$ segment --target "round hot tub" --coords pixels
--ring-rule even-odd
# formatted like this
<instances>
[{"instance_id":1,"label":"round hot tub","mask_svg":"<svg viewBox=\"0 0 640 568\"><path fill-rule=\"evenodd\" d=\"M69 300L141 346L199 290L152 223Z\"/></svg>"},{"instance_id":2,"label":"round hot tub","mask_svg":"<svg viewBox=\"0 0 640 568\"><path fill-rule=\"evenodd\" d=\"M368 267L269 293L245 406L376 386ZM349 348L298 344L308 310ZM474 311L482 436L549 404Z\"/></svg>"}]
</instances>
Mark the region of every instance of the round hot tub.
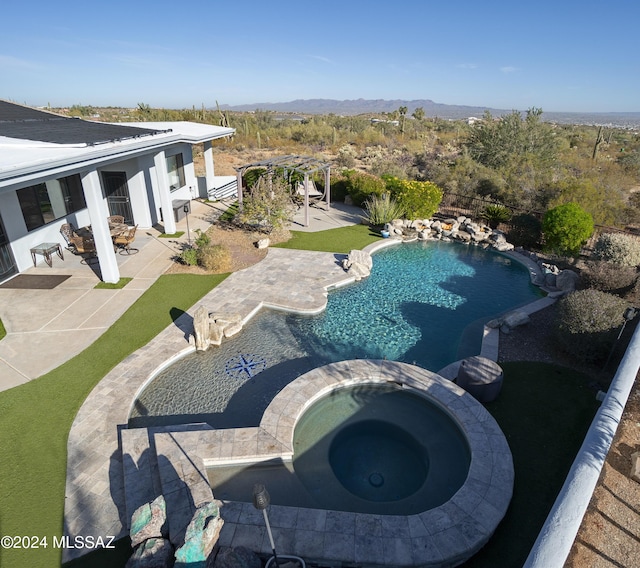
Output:
<instances>
[{"instance_id":1,"label":"round hot tub","mask_svg":"<svg viewBox=\"0 0 640 568\"><path fill-rule=\"evenodd\" d=\"M294 444L293 468L299 480L322 508L367 513L390 514L413 514L436 507L447 501L463 485L468 473L471 454L464 435L452 417L429 398L395 384L383 383L348 386L333 390L306 409L295 428L293 440Z\"/></svg>"}]
</instances>

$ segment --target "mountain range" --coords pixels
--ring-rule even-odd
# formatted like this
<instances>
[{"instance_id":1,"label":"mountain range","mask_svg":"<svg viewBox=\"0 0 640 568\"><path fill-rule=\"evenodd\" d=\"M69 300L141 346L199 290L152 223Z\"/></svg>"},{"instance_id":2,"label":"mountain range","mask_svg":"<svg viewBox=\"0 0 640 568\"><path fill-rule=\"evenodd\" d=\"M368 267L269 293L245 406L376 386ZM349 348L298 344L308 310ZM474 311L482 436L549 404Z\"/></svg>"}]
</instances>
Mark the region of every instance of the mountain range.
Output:
<instances>
[{"instance_id":1,"label":"mountain range","mask_svg":"<svg viewBox=\"0 0 640 568\"><path fill-rule=\"evenodd\" d=\"M275 103L259 103L239 105L221 105L222 110L249 112L258 110L288 113L353 115L385 113L396 111L402 106L408 107L408 117L418 108L422 108L426 116L455 120L481 116L488 109L494 117L510 113L512 109L497 109L479 106L452 105L435 102L429 99L409 100L361 99L352 100L312 99L299 99L287 102ZM589 113L549 112L544 111L542 117L545 121L567 124L598 124L633 128L640 127L640 112Z\"/></svg>"}]
</instances>

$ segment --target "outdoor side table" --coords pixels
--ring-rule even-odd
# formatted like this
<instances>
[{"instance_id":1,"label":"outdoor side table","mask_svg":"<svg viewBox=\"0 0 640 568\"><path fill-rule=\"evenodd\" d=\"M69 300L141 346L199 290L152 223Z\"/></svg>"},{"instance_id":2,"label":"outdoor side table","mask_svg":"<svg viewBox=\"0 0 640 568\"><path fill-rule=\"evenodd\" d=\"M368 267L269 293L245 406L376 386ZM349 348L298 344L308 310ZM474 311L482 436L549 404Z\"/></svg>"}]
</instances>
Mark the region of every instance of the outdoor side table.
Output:
<instances>
[{"instance_id":1,"label":"outdoor side table","mask_svg":"<svg viewBox=\"0 0 640 568\"><path fill-rule=\"evenodd\" d=\"M40 254L44 256L45 262L52 268L52 259L51 257L52 253L57 253L60 258L64 260L62 249L59 243L50 242L46 242L37 245L34 247L30 248L30 250L34 266L36 266L36 254Z\"/></svg>"}]
</instances>

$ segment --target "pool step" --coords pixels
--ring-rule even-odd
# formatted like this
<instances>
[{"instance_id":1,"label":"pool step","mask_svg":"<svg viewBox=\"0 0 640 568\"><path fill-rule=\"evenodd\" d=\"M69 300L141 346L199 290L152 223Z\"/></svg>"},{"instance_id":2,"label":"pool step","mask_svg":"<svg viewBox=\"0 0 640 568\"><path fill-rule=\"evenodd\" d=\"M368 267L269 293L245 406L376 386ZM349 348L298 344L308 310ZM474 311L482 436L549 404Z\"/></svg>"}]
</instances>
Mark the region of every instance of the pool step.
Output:
<instances>
[{"instance_id":1,"label":"pool step","mask_svg":"<svg viewBox=\"0 0 640 568\"><path fill-rule=\"evenodd\" d=\"M169 529L169 538L176 549L184 543L184 533L196 510L200 505L213 501L213 495L202 462L196 464L188 457L196 454L201 432L212 430L208 424L189 424L191 425L149 428L126 429L121 431L123 462L125 507L128 531L130 527L131 516L137 508L162 494L165 500Z\"/></svg>"},{"instance_id":2,"label":"pool step","mask_svg":"<svg viewBox=\"0 0 640 568\"><path fill-rule=\"evenodd\" d=\"M150 441L151 431L145 428L121 429L122 455L126 520L126 527L129 531L132 515L138 507L155 499L161 492L161 486L156 453Z\"/></svg>"}]
</instances>

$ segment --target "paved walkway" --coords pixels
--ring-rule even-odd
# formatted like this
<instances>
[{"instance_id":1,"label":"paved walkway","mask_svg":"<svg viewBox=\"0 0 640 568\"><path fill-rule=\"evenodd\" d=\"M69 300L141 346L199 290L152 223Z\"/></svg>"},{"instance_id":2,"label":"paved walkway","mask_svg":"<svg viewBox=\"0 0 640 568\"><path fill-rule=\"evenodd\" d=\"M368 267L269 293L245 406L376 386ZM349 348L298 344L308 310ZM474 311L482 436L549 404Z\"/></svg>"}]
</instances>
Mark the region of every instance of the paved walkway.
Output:
<instances>
[{"instance_id":1,"label":"paved walkway","mask_svg":"<svg viewBox=\"0 0 640 568\"><path fill-rule=\"evenodd\" d=\"M22 274L63 275L70 277L53 289L41 290L0 288L0 317L8 334L0 343L0 391L25 383L50 371L84 350L109 328L171 265L172 259L187 240L187 233L178 239L159 238L160 231L153 228L139 230L136 237L136 246L140 248L140 253L129 256L117 255L121 276L134 278L124 288L117 290L94 289L100 281L97 263L90 266L81 263L80 258L65 250L64 261L54 255L52 268L42 262ZM338 227L359 222L360 209L339 204L328 211L314 207L310 209L310 224L305 228L302 208L296 215L292 229L304 231L314 231ZM227 207L222 203L206 204L194 201L188 227L193 232L197 229L205 230ZM177 225L177 230L186 232L187 220L183 219Z\"/></svg>"}]
</instances>

